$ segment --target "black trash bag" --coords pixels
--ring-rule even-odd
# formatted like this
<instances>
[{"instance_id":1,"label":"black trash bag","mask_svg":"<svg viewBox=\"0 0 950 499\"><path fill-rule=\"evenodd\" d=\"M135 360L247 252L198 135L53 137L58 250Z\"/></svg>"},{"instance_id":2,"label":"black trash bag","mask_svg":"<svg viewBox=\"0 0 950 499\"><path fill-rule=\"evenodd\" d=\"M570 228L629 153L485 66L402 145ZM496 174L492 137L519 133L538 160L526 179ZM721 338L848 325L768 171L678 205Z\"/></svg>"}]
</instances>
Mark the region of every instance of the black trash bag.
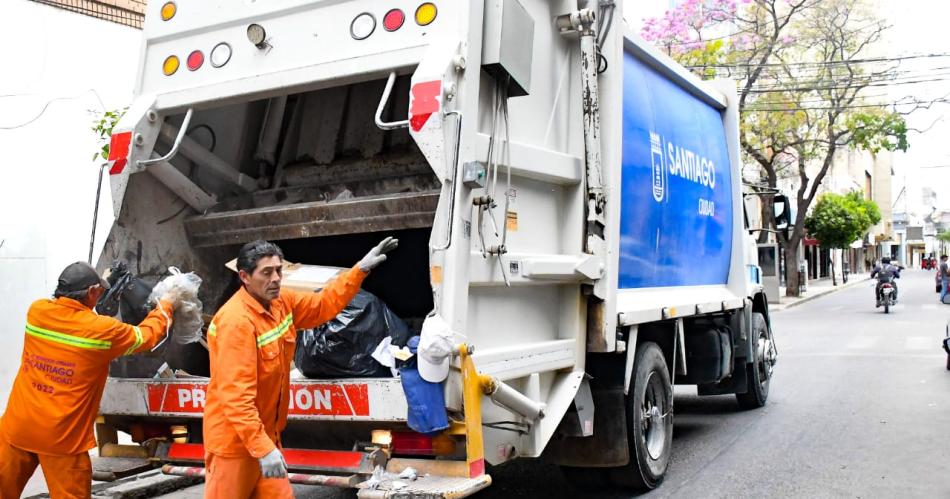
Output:
<instances>
[{"instance_id":1,"label":"black trash bag","mask_svg":"<svg viewBox=\"0 0 950 499\"><path fill-rule=\"evenodd\" d=\"M152 287L145 283L139 278L131 273L126 264L120 261L115 261L110 268L111 272L108 278L110 289L101 296L96 306L96 310L100 315L115 316L120 312L124 322L131 324L139 324L151 310L147 302L148 297Z\"/></svg>"},{"instance_id":2,"label":"black trash bag","mask_svg":"<svg viewBox=\"0 0 950 499\"><path fill-rule=\"evenodd\" d=\"M391 369L382 365L370 356L385 337L390 336L392 345L405 346L412 333L406 324L388 308L384 302L371 293L361 290L345 308L333 319L315 329L301 331L298 336L294 363L305 377L315 379L350 377L392 377Z\"/></svg>"},{"instance_id":3,"label":"black trash bag","mask_svg":"<svg viewBox=\"0 0 950 499\"><path fill-rule=\"evenodd\" d=\"M109 375L113 377L126 378L152 378L164 362L173 370L181 369L193 375L202 376L210 376L210 363L207 349L199 343L182 344L175 341L165 341L153 351L131 356L118 357L110 363ZM125 262L115 261L111 267L111 273L108 279L111 288L99 299L96 309L101 315L115 316L117 312L121 314L122 321L128 324L139 325L153 308L149 303L148 299L153 287L130 271Z\"/></svg>"}]
</instances>

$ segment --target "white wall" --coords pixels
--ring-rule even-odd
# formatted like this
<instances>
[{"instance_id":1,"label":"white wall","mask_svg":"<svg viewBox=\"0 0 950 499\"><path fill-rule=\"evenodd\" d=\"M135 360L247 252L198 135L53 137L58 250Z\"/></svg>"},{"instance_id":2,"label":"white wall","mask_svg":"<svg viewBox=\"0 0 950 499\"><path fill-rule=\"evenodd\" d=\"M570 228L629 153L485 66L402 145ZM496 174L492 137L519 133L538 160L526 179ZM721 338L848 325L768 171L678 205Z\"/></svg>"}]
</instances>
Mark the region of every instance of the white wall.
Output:
<instances>
[{"instance_id":1,"label":"white wall","mask_svg":"<svg viewBox=\"0 0 950 499\"><path fill-rule=\"evenodd\" d=\"M60 270L73 261L87 259L99 163L91 158L97 149L96 134L91 131L94 113L128 106L131 100L141 35L138 30L25 0L4 0L4 12L0 19L0 30L9 42L0 53L0 166L4 178L0 185L0 369L0 408L4 408L21 353L25 313L32 300L51 295ZM100 247L113 221L107 176L103 183L97 240ZM35 122L9 130L38 117Z\"/></svg>"}]
</instances>

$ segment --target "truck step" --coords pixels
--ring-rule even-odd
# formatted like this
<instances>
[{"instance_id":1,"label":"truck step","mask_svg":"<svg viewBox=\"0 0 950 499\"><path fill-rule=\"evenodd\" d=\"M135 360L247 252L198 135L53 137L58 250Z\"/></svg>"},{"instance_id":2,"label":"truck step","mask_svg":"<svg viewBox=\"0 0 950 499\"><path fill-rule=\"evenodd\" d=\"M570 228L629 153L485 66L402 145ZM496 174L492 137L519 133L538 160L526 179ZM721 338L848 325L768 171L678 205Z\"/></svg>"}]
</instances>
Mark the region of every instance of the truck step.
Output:
<instances>
[{"instance_id":1,"label":"truck step","mask_svg":"<svg viewBox=\"0 0 950 499\"><path fill-rule=\"evenodd\" d=\"M386 456L382 451L370 452L330 451L298 449L282 449L289 471L288 478L294 484L358 489L358 497L371 499L404 498L462 498L478 492L491 484L491 476L485 475L470 478L465 476L444 476L449 474L456 475L468 470L465 462L438 461L415 459L398 459L390 461L387 467ZM204 450L201 444L161 444L158 453L160 459L167 464L161 468L164 475L204 479L206 471L203 466ZM419 470L410 478L400 478L400 473L409 467Z\"/></svg>"},{"instance_id":2,"label":"truck step","mask_svg":"<svg viewBox=\"0 0 950 499\"><path fill-rule=\"evenodd\" d=\"M467 497L480 491L491 485L491 477L487 475L471 478L427 475L420 477L413 481L393 480L384 480L375 488L362 487L357 493L358 499L420 498L431 499L454 499Z\"/></svg>"},{"instance_id":3,"label":"truck step","mask_svg":"<svg viewBox=\"0 0 950 499\"><path fill-rule=\"evenodd\" d=\"M340 476L293 473L289 473L288 476L289 481L294 484L326 486L342 488L355 488L360 481L359 475ZM204 478L206 474L205 468L201 467L189 467L183 466L165 465L162 469L162 473L169 475L198 478Z\"/></svg>"},{"instance_id":4,"label":"truck step","mask_svg":"<svg viewBox=\"0 0 950 499\"><path fill-rule=\"evenodd\" d=\"M111 482L126 477L141 473L151 469L155 466L150 460L143 458L115 457L92 457L93 479L97 481L104 481Z\"/></svg>"},{"instance_id":5,"label":"truck step","mask_svg":"<svg viewBox=\"0 0 950 499\"><path fill-rule=\"evenodd\" d=\"M371 474L376 467L384 464L385 456L380 452L335 451L302 449L286 449L281 450L290 471L321 472L341 474ZM160 460L167 463L186 464L204 464L205 451L202 444L161 444L157 453ZM181 475L182 473L170 473Z\"/></svg>"}]
</instances>

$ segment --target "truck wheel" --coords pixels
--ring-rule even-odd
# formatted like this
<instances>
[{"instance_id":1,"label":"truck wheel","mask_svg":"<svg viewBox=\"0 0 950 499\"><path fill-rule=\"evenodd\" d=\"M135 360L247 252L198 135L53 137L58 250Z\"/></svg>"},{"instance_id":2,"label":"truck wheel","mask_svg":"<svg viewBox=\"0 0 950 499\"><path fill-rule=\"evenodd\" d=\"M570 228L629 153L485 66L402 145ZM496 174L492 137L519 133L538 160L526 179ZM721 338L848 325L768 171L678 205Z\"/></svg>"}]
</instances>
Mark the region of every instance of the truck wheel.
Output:
<instances>
[{"instance_id":1,"label":"truck wheel","mask_svg":"<svg viewBox=\"0 0 950 499\"><path fill-rule=\"evenodd\" d=\"M586 492L606 488L643 491L653 489L660 484L668 466L672 440L672 388L665 358L657 343L645 342L638 347L635 355L630 392L625 398L625 409L630 462L620 467L594 467L588 468L562 467L564 477L575 487Z\"/></svg>"},{"instance_id":2,"label":"truck wheel","mask_svg":"<svg viewBox=\"0 0 950 499\"><path fill-rule=\"evenodd\" d=\"M661 349L655 342L645 342L637 348L633 369L632 384L626 404L630 461L626 466L609 470L611 481L617 486L642 490L649 490L658 486L662 481L670 460L673 429L673 391L668 367Z\"/></svg>"},{"instance_id":3,"label":"truck wheel","mask_svg":"<svg viewBox=\"0 0 950 499\"><path fill-rule=\"evenodd\" d=\"M754 350L754 357L752 363L746 365L747 373L747 393L736 393L737 400L740 406L745 409L753 409L763 407L767 401L774 362L774 350L766 321L762 313L752 313L752 337L755 341Z\"/></svg>"}]
</instances>

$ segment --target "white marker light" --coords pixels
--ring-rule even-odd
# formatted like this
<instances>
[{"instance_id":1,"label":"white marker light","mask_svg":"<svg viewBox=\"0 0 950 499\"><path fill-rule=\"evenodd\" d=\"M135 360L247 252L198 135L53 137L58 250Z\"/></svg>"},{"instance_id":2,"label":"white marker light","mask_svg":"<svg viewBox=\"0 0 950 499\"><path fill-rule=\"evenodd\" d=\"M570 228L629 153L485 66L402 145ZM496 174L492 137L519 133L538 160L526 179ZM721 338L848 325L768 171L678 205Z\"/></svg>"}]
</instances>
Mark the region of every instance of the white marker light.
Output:
<instances>
[{"instance_id":1,"label":"white marker light","mask_svg":"<svg viewBox=\"0 0 950 499\"><path fill-rule=\"evenodd\" d=\"M362 13L353 20L351 24L351 36L357 40L362 40L367 38L374 32L376 25L376 19L369 13Z\"/></svg>"},{"instance_id":2,"label":"white marker light","mask_svg":"<svg viewBox=\"0 0 950 499\"><path fill-rule=\"evenodd\" d=\"M232 50L229 44L221 42L212 49L210 56L211 65L216 68L221 67L228 63L232 54Z\"/></svg>"}]
</instances>

